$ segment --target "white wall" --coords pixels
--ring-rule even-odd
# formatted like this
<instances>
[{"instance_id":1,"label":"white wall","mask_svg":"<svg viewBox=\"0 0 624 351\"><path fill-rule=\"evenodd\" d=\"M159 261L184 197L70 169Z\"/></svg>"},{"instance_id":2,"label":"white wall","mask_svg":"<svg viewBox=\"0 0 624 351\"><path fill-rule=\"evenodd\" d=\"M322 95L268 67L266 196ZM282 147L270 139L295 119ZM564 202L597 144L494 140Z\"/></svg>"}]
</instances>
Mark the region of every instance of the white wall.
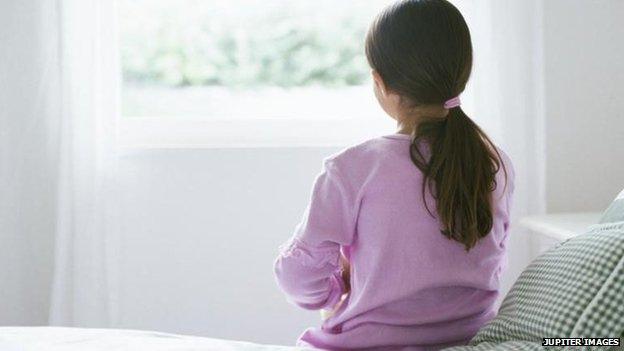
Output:
<instances>
[{"instance_id":1,"label":"white wall","mask_svg":"<svg viewBox=\"0 0 624 351\"><path fill-rule=\"evenodd\" d=\"M603 210L624 187L624 26L622 22L624 15L624 1L618 0L591 1L587 0L544 0L545 30L545 61L546 145L547 149L546 172L547 210L551 212Z\"/></svg>"},{"instance_id":2,"label":"white wall","mask_svg":"<svg viewBox=\"0 0 624 351\"><path fill-rule=\"evenodd\" d=\"M290 237L305 208L314 177L320 171L322 159L338 150L329 148L148 150L132 152L123 157L120 166L125 218L121 236L120 327L148 329L263 342L292 344L305 327L319 324L318 312L306 312L288 304L277 288L273 277L272 264L280 244Z\"/></svg>"}]
</instances>

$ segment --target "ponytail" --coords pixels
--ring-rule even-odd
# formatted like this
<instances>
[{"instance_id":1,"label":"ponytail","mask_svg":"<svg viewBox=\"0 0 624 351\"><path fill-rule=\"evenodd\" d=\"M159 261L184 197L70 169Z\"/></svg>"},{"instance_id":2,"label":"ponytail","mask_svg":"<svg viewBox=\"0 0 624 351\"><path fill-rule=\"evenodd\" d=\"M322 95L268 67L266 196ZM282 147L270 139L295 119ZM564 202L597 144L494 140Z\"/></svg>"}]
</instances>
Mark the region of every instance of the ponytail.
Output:
<instances>
[{"instance_id":1,"label":"ponytail","mask_svg":"<svg viewBox=\"0 0 624 351\"><path fill-rule=\"evenodd\" d=\"M492 193L496 186L496 174L503 164L496 148L487 136L463 111L460 107L450 108L447 117L424 121L416 127L410 150L410 155L413 162L423 173L423 201L428 212L433 215L427 203L425 194L429 191L436 200L437 216L442 226L441 233L448 238L462 243L468 252L478 241L489 233L493 227ZM423 151L423 146L428 148L429 152Z\"/></svg>"},{"instance_id":2,"label":"ponytail","mask_svg":"<svg viewBox=\"0 0 624 351\"><path fill-rule=\"evenodd\" d=\"M397 94L412 106L444 106L449 112L446 117L419 121L415 129L410 150L411 159L423 174L423 200L427 211L434 216L426 200L428 192L434 197L442 234L461 243L469 250L491 231L493 224L492 192L496 187L496 175L500 167L506 169L496 148L487 136L459 107L457 97L465 89L472 70L472 46L469 28L459 10L448 0L410 1L397 1L385 9L372 24L366 37L366 55L371 68L377 72L388 90Z\"/></svg>"}]
</instances>

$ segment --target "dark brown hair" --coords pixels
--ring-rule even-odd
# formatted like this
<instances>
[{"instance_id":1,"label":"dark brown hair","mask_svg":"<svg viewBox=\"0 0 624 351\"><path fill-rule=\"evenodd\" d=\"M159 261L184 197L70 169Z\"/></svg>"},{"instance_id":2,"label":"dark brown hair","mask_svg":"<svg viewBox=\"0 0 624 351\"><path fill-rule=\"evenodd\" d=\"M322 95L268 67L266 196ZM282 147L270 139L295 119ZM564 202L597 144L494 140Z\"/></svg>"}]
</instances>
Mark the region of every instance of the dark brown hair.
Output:
<instances>
[{"instance_id":1,"label":"dark brown hair","mask_svg":"<svg viewBox=\"0 0 624 351\"><path fill-rule=\"evenodd\" d=\"M381 77L387 89L398 94L413 106L440 105L463 92L470 76L472 65L472 47L469 29L459 10L446 0L402 0L388 7L379 15L369 30L366 41L366 54L370 65ZM496 186L496 174L502 164L497 149L484 132L458 106L450 109L447 117L436 117L419 121L413 133L410 154L413 162L423 174L423 202L431 215L425 196L427 188L436 200L436 209L442 234L463 244L467 250L475 246L479 239L487 236L493 227L492 193Z\"/></svg>"}]
</instances>

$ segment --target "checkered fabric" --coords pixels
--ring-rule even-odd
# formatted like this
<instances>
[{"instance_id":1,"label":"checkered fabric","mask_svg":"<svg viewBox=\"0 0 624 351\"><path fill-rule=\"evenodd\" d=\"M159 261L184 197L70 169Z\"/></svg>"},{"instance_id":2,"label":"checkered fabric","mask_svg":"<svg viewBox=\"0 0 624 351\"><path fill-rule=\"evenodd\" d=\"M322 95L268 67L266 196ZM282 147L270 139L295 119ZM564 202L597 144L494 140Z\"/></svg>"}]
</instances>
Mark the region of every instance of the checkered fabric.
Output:
<instances>
[{"instance_id":1,"label":"checkered fabric","mask_svg":"<svg viewBox=\"0 0 624 351\"><path fill-rule=\"evenodd\" d=\"M508 341L506 342L483 342L473 346L463 346L455 347L444 349L444 351L488 351L492 350L499 351L544 351L546 350L551 351L555 351L559 348L548 348L541 346L541 342L519 341Z\"/></svg>"},{"instance_id":2,"label":"checkered fabric","mask_svg":"<svg viewBox=\"0 0 624 351\"><path fill-rule=\"evenodd\" d=\"M589 337L603 335L609 335L620 336L624 330L624 259L620 258L613 270L601 288L594 297L578 320L572 332L572 337ZM615 229L616 226L611 225L612 228L609 234L624 236L624 231ZM613 264L615 260L607 260L609 264ZM616 251L621 252L621 249Z\"/></svg>"},{"instance_id":3,"label":"checkered fabric","mask_svg":"<svg viewBox=\"0 0 624 351\"><path fill-rule=\"evenodd\" d=\"M536 259L520 276L503 302L497 317L480 330L468 346L451 348L453 351L482 350L555 350L555 347L541 347L542 337L621 337L624 332L624 221L596 225L590 228L588 232L560 244ZM591 349L607 349L607 347L594 347ZM571 346L565 350L573 350Z\"/></svg>"}]
</instances>

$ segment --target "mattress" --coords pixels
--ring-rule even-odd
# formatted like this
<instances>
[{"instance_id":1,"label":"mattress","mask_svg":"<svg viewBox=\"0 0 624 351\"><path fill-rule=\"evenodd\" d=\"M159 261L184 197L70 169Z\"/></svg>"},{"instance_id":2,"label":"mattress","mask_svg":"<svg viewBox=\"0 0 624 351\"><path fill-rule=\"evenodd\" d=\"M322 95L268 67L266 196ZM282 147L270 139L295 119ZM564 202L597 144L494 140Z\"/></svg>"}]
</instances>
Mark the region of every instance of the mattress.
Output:
<instances>
[{"instance_id":1,"label":"mattress","mask_svg":"<svg viewBox=\"0 0 624 351\"><path fill-rule=\"evenodd\" d=\"M302 348L283 346L263 345L246 342L162 333L148 331L109 329L94 329L51 327L0 327L0 351L32 351L36 350L55 351L72 351L76 350L87 351L127 351L131 350L170 351L266 351L270 350L285 351L306 350Z\"/></svg>"}]
</instances>

